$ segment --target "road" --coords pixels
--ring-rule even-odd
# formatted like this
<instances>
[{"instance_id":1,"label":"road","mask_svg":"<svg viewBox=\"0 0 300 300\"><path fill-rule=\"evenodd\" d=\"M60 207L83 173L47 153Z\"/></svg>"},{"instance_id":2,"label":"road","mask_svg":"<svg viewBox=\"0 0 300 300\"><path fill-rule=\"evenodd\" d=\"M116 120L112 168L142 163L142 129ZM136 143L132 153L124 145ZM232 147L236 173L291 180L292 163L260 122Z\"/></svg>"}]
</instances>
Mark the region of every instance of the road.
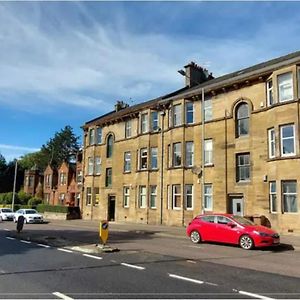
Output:
<instances>
[{"instance_id":1,"label":"road","mask_svg":"<svg viewBox=\"0 0 300 300\"><path fill-rule=\"evenodd\" d=\"M169 298L205 298L224 298L228 299L237 298L259 299L300 298L299 277L283 275L251 269L246 266L242 267L230 266L219 261L228 259L232 261L234 256L239 260L249 261L250 266L255 259L263 259L268 265L268 256L282 259L288 255L296 255L292 251L273 253L269 251L245 251L238 248L210 244L192 245L183 239L174 239L166 237L155 237L135 236L132 232L120 231L115 231L113 244L121 246L121 251L114 253L104 253L100 255L89 255L65 248L48 245L21 239L15 239L11 233L14 227L13 223L0 223L0 255L1 259L0 270L0 298L54 299L113 298ZM46 225L27 225L33 230L40 228L46 232L55 230L52 224ZM77 228L72 231L74 235L78 235L81 229ZM285 265L281 260L282 269Z\"/></svg>"}]
</instances>

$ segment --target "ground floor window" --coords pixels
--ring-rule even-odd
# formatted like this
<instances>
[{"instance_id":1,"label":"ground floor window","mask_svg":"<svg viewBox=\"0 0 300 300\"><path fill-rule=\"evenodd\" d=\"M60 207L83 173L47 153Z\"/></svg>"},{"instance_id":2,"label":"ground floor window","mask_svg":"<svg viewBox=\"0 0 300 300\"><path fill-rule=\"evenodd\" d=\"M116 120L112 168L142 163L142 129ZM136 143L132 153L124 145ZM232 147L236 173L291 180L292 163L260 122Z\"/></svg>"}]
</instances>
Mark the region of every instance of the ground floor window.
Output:
<instances>
[{"instance_id":1,"label":"ground floor window","mask_svg":"<svg viewBox=\"0 0 300 300\"><path fill-rule=\"evenodd\" d=\"M204 187L204 210L212 211L213 207L213 193L212 184L205 184Z\"/></svg>"},{"instance_id":2,"label":"ground floor window","mask_svg":"<svg viewBox=\"0 0 300 300\"><path fill-rule=\"evenodd\" d=\"M296 184L297 186L297 181L293 180L291 181L282 181L282 196L283 212L291 213L296 212L297 212L297 189Z\"/></svg>"},{"instance_id":3,"label":"ground floor window","mask_svg":"<svg viewBox=\"0 0 300 300\"><path fill-rule=\"evenodd\" d=\"M270 211L273 212L277 212L277 201L276 186L276 182L274 181L270 181L269 186L269 191L270 207Z\"/></svg>"},{"instance_id":4,"label":"ground floor window","mask_svg":"<svg viewBox=\"0 0 300 300\"><path fill-rule=\"evenodd\" d=\"M123 205L126 209L127 208L129 207L130 195L130 188L126 186L123 189Z\"/></svg>"},{"instance_id":5,"label":"ground floor window","mask_svg":"<svg viewBox=\"0 0 300 300\"><path fill-rule=\"evenodd\" d=\"M146 198L147 200L146 186L140 186L139 189L139 208L146 208L146 201L147 203Z\"/></svg>"},{"instance_id":6,"label":"ground floor window","mask_svg":"<svg viewBox=\"0 0 300 300\"><path fill-rule=\"evenodd\" d=\"M60 193L59 197L59 201L60 205L64 205L65 199L65 193Z\"/></svg>"},{"instance_id":7,"label":"ground floor window","mask_svg":"<svg viewBox=\"0 0 300 300\"><path fill-rule=\"evenodd\" d=\"M188 184L190 185L185 185L185 203L186 209L193 209L193 185Z\"/></svg>"},{"instance_id":8,"label":"ground floor window","mask_svg":"<svg viewBox=\"0 0 300 300\"><path fill-rule=\"evenodd\" d=\"M173 185L172 188L172 203L173 209L180 209L181 207L181 186L179 185Z\"/></svg>"},{"instance_id":9,"label":"ground floor window","mask_svg":"<svg viewBox=\"0 0 300 300\"><path fill-rule=\"evenodd\" d=\"M92 199L92 191L91 187L87 187L86 190L86 205L91 205Z\"/></svg>"},{"instance_id":10,"label":"ground floor window","mask_svg":"<svg viewBox=\"0 0 300 300\"><path fill-rule=\"evenodd\" d=\"M157 192L157 186L155 185L151 186L150 187L150 208L152 208L152 209L156 208L156 204Z\"/></svg>"},{"instance_id":11,"label":"ground floor window","mask_svg":"<svg viewBox=\"0 0 300 300\"><path fill-rule=\"evenodd\" d=\"M100 196L99 191L99 187L94 187L94 206L98 206L99 204Z\"/></svg>"}]
</instances>

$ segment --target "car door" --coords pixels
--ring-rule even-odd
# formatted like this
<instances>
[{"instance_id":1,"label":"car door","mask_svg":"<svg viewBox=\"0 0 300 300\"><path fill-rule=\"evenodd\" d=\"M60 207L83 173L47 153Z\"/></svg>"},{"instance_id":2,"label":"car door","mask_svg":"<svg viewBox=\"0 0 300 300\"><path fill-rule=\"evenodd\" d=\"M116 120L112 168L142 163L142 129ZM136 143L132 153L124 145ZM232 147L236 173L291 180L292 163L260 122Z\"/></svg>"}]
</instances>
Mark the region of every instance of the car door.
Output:
<instances>
[{"instance_id":1,"label":"car door","mask_svg":"<svg viewBox=\"0 0 300 300\"><path fill-rule=\"evenodd\" d=\"M201 225L200 232L202 240L209 241L214 241L214 235L215 225L215 221L214 223L215 216L211 215L205 215L207 216L202 216L200 219Z\"/></svg>"},{"instance_id":2,"label":"car door","mask_svg":"<svg viewBox=\"0 0 300 300\"><path fill-rule=\"evenodd\" d=\"M236 244L238 241L239 233L239 229L237 225L229 218L225 216L217 216L216 219L216 229L215 227L216 240L217 242L228 243ZM230 225L234 224L237 226L232 226Z\"/></svg>"}]
</instances>

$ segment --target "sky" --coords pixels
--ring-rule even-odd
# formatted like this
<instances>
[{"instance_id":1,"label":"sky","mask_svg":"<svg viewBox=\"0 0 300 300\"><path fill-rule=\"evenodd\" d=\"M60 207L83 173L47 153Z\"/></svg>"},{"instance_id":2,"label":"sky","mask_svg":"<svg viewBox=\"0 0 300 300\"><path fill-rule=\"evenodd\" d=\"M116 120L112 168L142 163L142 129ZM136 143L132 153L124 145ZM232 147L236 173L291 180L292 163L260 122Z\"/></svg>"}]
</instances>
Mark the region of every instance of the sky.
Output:
<instances>
[{"instance_id":1,"label":"sky","mask_svg":"<svg viewBox=\"0 0 300 300\"><path fill-rule=\"evenodd\" d=\"M150 100L184 87L184 78L176 72L192 60L207 68L216 77L265 61L300 50L300 2L240 2L178 1L174 2L128 1L89 2L85 1L49 2L4 2L0 1L0 152L8 162L27 153L38 151L55 133L68 125L72 126L76 135L82 137L81 126L86 122L113 110L116 101L121 100L131 105Z\"/></svg>"}]
</instances>

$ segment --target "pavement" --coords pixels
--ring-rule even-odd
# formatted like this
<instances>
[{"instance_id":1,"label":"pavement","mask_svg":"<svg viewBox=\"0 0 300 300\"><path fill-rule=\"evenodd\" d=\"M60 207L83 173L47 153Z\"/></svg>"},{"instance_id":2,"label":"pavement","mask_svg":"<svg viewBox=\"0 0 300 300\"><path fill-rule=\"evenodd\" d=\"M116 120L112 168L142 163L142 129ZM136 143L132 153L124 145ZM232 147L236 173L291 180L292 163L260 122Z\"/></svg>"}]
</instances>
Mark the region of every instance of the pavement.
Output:
<instances>
[{"instance_id":1,"label":"pavement","mask_svg":"<svg viewBox=\"0 0 300 300\"><path fill-rule=\"evenodd\" d=\"M96 253L118 251L119 249L114 246L115 242L117 244L120 239L124 239L128 236L138 238L140 234L144 237L148 236L169 237L167 238L187 239L185 231L185 227L181 227L158 225L112 222L109 223L109 239L108 243L105 247L100 243L99 234L99 221L91 220L49 220L48 224L35 225L29 225L25 224L23 231L19 234L11 230L10 235L18 238L47 244L52 246L69 248L75 250L87 253ZM300 251L300 235L294 234L285 234L281 236L281 247L284 247L290 250Z\"/></svg>"}]
</instances>

